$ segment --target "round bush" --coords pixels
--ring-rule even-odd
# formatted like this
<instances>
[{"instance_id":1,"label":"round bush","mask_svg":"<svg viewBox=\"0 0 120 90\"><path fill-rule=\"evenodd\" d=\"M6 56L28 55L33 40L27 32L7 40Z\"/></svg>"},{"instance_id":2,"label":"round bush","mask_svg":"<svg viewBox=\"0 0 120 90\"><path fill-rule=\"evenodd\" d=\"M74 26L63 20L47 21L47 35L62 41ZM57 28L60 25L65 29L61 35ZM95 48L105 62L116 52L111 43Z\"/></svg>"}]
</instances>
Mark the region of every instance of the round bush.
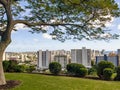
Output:
<instances>
[{"instance_id":1,"label":"round bush","mask_svg":"<svg viewBox=\"0 0 120 90\"><path fill-rule=\"evenodd\" d=\"M75 63L71 63L66 65L68 66L66 68L68 73L72 75L76 75L77 70L79 70L81 68L85 68L84 65Z\"/></svg>"},{"instance_id":2,"label":"round bush","mask_svg":"<svg viewBox=\"0 0 120 90\"><path fill-rule=\"evenodd\" d=\"M116 80L120 81L120 66L118 66L117 68L116 66L116 70L117 76L116 74L115 80Z\"/></svg>"},{"instance_id":3,"label":"round bush","mask_svg":"<svg viewBox=\"0 0 120 90\"><path fill-rule=\"evenodd\" d=\"M88 75L96 75L97 74L97 70L93 67L89 69L88 70Z\"/></svg>"},{"instance_id":4,"label":"round bush","mask_svg":"<svg viewBox=\"0 0 120 90\"><path fill-rule=\"evenodd\" d=\"M61 69L61 65L57 62L51 62L49 65L49 69L52 74L57 75L60 73Z\"/></svg>"},{"instance_id":5,"label":"round bush","mask_svg":"<svg viewBox=\"0 0 120 90\"><path fill-rule=\"evenodd\" d=\"M109 68L105 68L103 71L103 76L105 80L110 80L113 73L113 69Z\"/></svg>"},{"instance_id":6,"label":"round bush","mask_svg":"<svg viewBox=\"0 0 120 90\"><path fill-rule=\"evenodd\" d=\"M97 74L102 80L103 78L103 71L105 68L109 68L114 69L114 67L113 63L106 61L100 61L97 66Z\"/></svg>"},{"instance_id":7,"label":"round bush","mask_svg":"<svg viewBox=\"0 0 120 90\"><path fill-rule=\"evenodd\" d=\"M80 69L76 71L76 76L83 77L85 77L87 74L87 69L85 68L78 68Z\"/></svg>"}]
</instances>

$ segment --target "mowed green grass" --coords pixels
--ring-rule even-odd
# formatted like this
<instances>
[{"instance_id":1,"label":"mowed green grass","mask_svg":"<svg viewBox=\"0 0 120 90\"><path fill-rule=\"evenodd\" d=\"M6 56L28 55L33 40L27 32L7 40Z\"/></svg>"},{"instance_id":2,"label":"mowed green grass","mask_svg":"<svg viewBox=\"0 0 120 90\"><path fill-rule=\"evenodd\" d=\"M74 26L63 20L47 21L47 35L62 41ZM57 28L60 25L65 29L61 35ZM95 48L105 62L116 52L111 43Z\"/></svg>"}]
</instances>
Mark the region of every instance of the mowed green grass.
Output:
<instances>
[{"instance_id":1,"label":"mowed green grass","mask_svg":"<svg viewBox=\"0 0 120 90\"><path fill-rule=\"evenodd\" d=\"M116 81L106 81L96 80L88 79L78 78L72 77L56 76L51 76L45 75L35 74L19 73L6 73L5 75L7 80L18 80L22 81L21 85L18 86L10 90L120 90L120 82Z\"/></svg>"}]
</instances>

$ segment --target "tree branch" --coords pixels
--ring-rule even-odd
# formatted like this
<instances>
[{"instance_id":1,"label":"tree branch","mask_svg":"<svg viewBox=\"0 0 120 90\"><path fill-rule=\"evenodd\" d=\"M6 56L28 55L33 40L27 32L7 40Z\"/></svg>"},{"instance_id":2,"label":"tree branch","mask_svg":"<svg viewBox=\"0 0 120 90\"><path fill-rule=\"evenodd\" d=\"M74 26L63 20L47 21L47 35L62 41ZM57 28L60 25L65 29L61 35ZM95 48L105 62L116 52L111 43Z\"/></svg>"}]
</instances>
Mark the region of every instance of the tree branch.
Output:
<instances>
[{"instance_id":1,"label":"tree branch","mask_svg":"<svg viewBox=\"0 0 120 90\"><path fill-rule=\"evenodd\" d=\"M24 25L31 26L37 26L35 25L39 26L43 25L50 26L57 26L62 25L60 26L71 25L79 25L81 24L77 24L71 23L72 24L66 23L45 23L39 22L33 23L35 22L31 23L33 22L29 23L31 22L24 20L14 20L13 23L15 25L19 23L26 24Z\"/></svg>"},{"instance_id":2,"label":"tree branch","mask_svg":"<svg viewBox=\"0 0 120 90\"><path fill-rule=\"evenodd\" d=\"M3 5L7 4L7 1L5 0L0 0L0 3Z\"/></svg>"}]
</instances>

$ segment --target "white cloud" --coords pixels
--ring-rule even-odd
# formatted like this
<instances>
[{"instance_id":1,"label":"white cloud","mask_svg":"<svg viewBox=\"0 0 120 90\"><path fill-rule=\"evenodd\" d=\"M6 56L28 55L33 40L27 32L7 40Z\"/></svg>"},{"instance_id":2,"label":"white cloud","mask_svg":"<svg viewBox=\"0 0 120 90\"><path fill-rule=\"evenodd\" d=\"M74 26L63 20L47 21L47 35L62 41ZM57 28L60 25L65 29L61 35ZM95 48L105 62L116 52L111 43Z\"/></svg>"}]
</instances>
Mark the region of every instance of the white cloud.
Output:
<instances>
[{"instance_id":1,"label":"white cloud","mask_svg":"<svg viewBox=\"0 0 120 90\"><path fill-rule=\"evenodd\" d=\"M118 28L120 31L120 25L119 23Z\"/></svg>"},{"instance_id":2,"label":"white cloud","mask_svg":"<svg viewBox=\"0 0 120 90\"><path fill-rule=\"evenodd\" d=\"M52 39L52 36L46 33L45 32L42 36L47 39Z\"/></svg>"},{"instance_id":3,"label":"white cloud","mask_svg":"<svg viewBox=\"0 0 120 90\"><path fill-rule=\"evenodd\" d=\"M105 25L107 27L111 27L113 23L112 22L114 21L114 17L111 17L111 19L108 23L107 21ZM110 17L109 15L108 17Z\"/></svg>"},{"instance_id":4,"label":"white cloud","mask_svg":"<svg viewBox=\"0 0 120 90\"><path fill-rule=\"evenodd\" d=\"M15 24L15 29L19 30L17 29L23 29L25 25L23 24L17 24L16 26Z\"/></svg>"}]
</instances>

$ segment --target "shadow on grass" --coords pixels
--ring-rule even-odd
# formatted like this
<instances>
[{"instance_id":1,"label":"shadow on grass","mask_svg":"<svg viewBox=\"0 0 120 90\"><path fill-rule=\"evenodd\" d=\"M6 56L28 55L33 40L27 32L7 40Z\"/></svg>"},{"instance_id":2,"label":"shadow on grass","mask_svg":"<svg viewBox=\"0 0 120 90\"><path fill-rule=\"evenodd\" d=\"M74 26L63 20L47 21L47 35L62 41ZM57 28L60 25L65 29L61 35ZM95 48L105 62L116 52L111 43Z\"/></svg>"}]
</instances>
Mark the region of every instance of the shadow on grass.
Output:
<instances>
[{"instance_id":1,"label":"shadow on grass","mask_svg":"<svg viewBox=\"0 0 120 90\"><path fill-rule=\"evenodd\" d=\"M13 80L9 80L5 82L7 83L4 85L0 85L0 90L7 90L15 87L21 84L21 81Z\"/></svg>"}]
</instances>

